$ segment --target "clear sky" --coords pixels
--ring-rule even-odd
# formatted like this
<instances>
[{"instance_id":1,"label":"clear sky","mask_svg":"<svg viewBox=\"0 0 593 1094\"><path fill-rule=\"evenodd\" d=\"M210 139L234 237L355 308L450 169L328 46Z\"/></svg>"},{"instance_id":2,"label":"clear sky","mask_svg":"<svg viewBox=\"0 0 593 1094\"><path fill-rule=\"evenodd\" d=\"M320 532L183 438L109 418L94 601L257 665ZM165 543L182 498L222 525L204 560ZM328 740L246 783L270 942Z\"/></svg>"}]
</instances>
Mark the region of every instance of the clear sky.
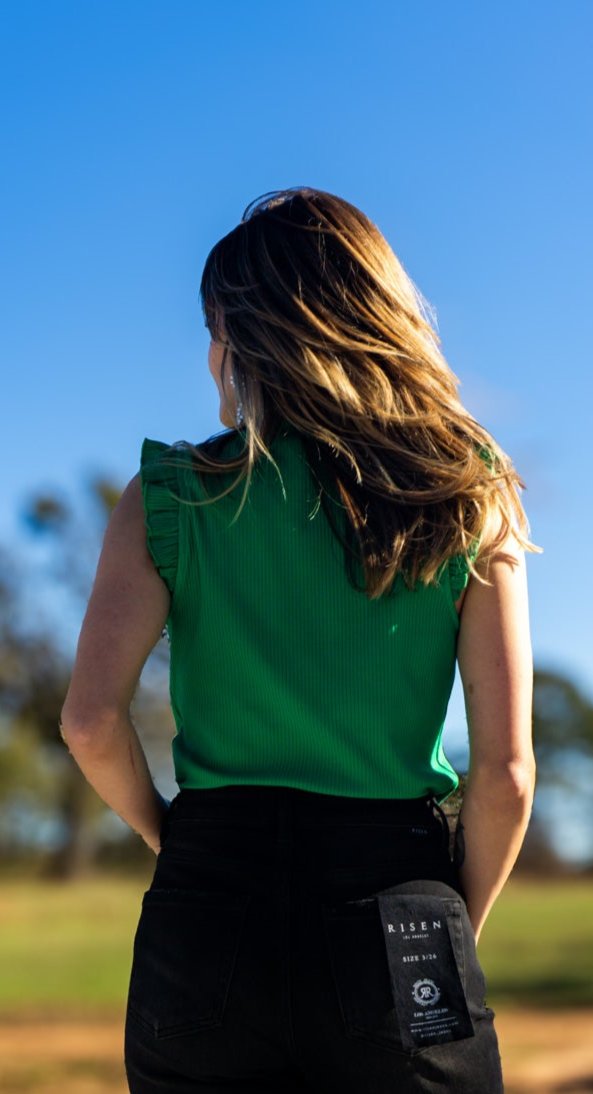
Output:
<instances>
[{"instance_id":1,"label":"clear sky","mask_svg":"<svg viewBox=\"0 0 593 1094\"><path fill-rule=\"evenodd\" d=\"M568 672L593 697L592 595L589 568L592 521L590 453L591 432L592 238L591 54L593 10L590 0L419 3L377 0L293 4L114 0L44 3L4 2L0 41L2 196L0 279L3 461L0 488L0 540L14 548L24 540L17 514L25 496L40 487L79 490L87 472L102 471L123 485L137 470L142 437L200 440L221 429L198 298L199 277L209 248L238 222L247 203L268 190L302 184L325 188L355 203L374 220L436 312L443 351L460 380L463 402L509 452L527 487L523 497L533 539L546 553L527 555L535 664ZM459 680L447 716L453 740L463 739Z\"/></svg>"}]
</instances>

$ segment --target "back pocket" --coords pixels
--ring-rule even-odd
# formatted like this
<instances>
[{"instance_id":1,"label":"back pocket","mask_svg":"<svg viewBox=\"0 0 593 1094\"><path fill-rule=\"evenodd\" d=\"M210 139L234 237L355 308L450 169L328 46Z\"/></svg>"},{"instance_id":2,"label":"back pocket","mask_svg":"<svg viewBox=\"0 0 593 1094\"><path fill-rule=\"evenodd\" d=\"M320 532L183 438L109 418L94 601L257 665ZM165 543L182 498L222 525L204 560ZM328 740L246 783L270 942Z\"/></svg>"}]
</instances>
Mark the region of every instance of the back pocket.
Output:
<instances>
[{"instance_id":1,"label":"back pocket","mask_svg":"<svg viewBox=\"0 0 593 1094\"><path fill-rule=\"evenodd\" d=\"M346 1035L365 1040L406 1055L413 1055L434 1045L475 1036L473 1021L483 1013L483 979L475 958L475 948L468 936L471 930L463 900L456 891L443 883L422 880L394 886L366 898L323 905L323 916L333 977Z\"/></svg>"},{"instance_id":2,"label":"back pocket","mask_svg":"<svg viewBox=\"0 0 593 1094\"><path fill-rule=\"evenodd\" d=\"M141 912L134 940L127 1006L130 1013L151 1028L157 1039L192 1033L221 1026L226 1005L249 901L250 894L178 889L149 889L143 895Z\"/></svg>"}]
</instances>

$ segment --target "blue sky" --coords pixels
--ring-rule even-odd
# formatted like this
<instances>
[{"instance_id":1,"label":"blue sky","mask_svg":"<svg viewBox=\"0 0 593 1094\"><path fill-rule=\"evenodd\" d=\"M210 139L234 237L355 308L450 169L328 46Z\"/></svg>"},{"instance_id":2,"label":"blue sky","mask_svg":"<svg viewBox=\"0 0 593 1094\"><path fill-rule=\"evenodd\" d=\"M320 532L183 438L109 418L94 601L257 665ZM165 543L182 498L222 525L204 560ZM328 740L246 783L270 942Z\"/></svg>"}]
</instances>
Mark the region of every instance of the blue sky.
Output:
<instances>
[{"instance_id":1,"label":"blue sky","mask_svg":"<svg viewBox=\"0 0 593 1094\"><path fill-rule=\"evenodd\" d=\"M589 2L430 2L227 3L54 0L3 4L0 49L2 172L0 357L4 379L1 418L5 455L0 485L0 541L24 549L19 510L27 494L41 487L78 491L86 474L99 470L124 484L137 471L142 437L200 440L221 429L197 294L202 267L210 247L237 223L247 203L268 190L302 184L328 189L358 205L377 223L436 313L443 351L461 383L461 398L512 457L527 486L523 500L541 555L527 555L535 663L568 672L593 697L592 593L588 570L592 535L590 451L591 419L592 90L590 59L593 7ZM465 736L459 680L447 716L452 741Z\"/></svg>"}]
</instances>

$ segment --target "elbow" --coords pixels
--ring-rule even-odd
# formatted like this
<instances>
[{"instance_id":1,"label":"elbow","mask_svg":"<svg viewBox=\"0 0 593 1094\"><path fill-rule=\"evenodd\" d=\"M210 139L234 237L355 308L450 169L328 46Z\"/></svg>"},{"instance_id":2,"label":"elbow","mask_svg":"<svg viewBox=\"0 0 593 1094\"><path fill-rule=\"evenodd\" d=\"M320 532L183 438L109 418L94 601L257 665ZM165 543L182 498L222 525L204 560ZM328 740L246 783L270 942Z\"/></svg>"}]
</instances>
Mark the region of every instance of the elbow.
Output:
<instances>
[{"instance_id":1,"label":"elbow","mask_svg":"<svg viewBox=\"0 0 593 1094\"><path fill-rule=\"evenodd\" d=\"M76 705L67 698L60 713L60 736L71 750L104 747L113 736L122 716L120 711Z\"/></svg>"},{"instance_id":2,"label":"elbow","mask_svg":"<svg viewBox=\"0 0 593 1094\"><path fill-rule=\"evenodd\" d=\"M476 767L470 766L468 782L483 789L484 793L495 800L498 805L521 811L531 811L536 783L536 761L532 752L524 756L506 761L483 763Z\"/></svg>"},{"instance_id":3,"label":"elbow","mask_svg":"<svg viewBox=\"0 0 593 1094\"><path fill-rule=\"evenodd\" d=\"M61 736L67 743L76 738L83 738L86 732L88 734L88 728L92 721L92 712L84 709L79 702L74 701L71 690L66 695L65 700L60 712L59 724Z\"/></svg>"},{"instance_id":4,"label":"elbow","mask_svg":"<svg viewBox=\"0 0 593 1094\"><path fill-rule=\"evenodd\" d=\"M79 731L81 724L80 716L73 708L68 694L59 714L59 724L60 734L62 738L66 743Z\"/></svg>"},{"instance_id":5,"label":"elbow","mask_svg":"<svg viewBox=\"0 0 593 1094\"><path fill-rule=\"evenodd\" d=\"M508 764L506 768L506 778L509 788L509 793L518 800L525 801L531 805L535 791L537 769L534 755L532 751L530 755Z\"/></svg>"}]
</instances>

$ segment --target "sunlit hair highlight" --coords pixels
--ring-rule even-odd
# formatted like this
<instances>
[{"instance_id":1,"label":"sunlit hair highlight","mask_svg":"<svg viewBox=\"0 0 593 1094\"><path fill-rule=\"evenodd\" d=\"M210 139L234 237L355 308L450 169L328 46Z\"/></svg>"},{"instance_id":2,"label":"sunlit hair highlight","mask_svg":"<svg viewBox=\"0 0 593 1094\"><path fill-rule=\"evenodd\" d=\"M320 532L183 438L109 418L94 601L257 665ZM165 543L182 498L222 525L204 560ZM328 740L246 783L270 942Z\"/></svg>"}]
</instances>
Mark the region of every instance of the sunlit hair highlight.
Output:
<instances>
[{"instance_id":1,"label":"sunlit hair highlight","mask_svg":"<svg viewBox=\"0 0 593 1094\"><path fill-rule=\"evenodd\" d=\"M226 367L232 369L233 389L241 404L243 449L234 459L224 458L225 441L237 431L229 430L198 445L187 444L200 475L240 472L226 490L195 504L212 504L245 482L236 521L245 503L257 459L269 459L281 476L269 447L285 422L300 432L322 507L344 547L349 579L372 600L388 592L400 570L407 585L437 583L449 558L463 554L473 574L478 557L485 566L511 533L524 550L542 552L528 540L529 524L518 493L526 485L494 437L464 408L456 391L460 383L441 353L429 307L376 225L354 205L328 192L303 186L268 193L248 205L239 224L214 246L207 257L199 287L204 319L212 337L228 345L221 380L226 392ZM356 585L355 566L363 568L363 585Z\"/></svg>"}]
</instances>

